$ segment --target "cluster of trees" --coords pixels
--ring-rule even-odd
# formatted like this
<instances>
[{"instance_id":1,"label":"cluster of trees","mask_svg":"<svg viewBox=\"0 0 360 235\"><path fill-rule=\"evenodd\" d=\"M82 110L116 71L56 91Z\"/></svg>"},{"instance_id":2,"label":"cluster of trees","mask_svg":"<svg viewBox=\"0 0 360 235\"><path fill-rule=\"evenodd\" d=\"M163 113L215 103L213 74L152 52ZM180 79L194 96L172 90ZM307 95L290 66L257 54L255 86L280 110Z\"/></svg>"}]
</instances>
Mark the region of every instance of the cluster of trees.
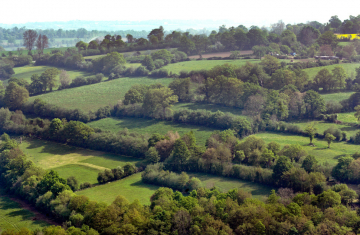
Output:
<instances>
[{"instance_id":1,"label":"cluster of trees","mask_svg":"<svg viewBox=\"0 0 360 235\"><path fill-rule=\"evenodd\" d=\"M191 180L185 174L177 175L175 179L163 180L164 184L168 182L180 187L185 185L189 192L187 196L168 188L160 188L150 197L151 206L143 206L136 200L131 204L124 197L119 196L109 205L90 200L86 196L74 194L67 183L53 171L47 172L30 162L17 146L17 142L10 139L6 136L2 136L0 159L0 172L4 187L13 193L27 200L44 213L56 217L57 221L66 221L67 229L59 226L51 226L44 229L42 234L92 234L157 234L161 233L192 234L279 234L300 233L323 234L330 230L336 234L350 234L359 232L360 216L350 207L344 206L351 204L358 195L344 184L337 185L320 190L314 186L314 191L295 194L292 189L286 188L280 189L276 195L274 189L266 202L251 198L251 194L237 189L230 190L225 194L215 188L209 189L199 187L199 181L195 179ZM143 175L149 178L156 178L156 174L167 176L172 173L161 172L160 164L148 168ZM29 230L23 229L18 232L5 230L4 234L30 234ZM280 172L289 165L285 161L273 172ZM292 176L299 175L304 172L297 172ZM197 189L189 191L192 187ZM289 177L287 172L284 176Z\"/></svg>"},{"instance_id":2,"label":"cluster of trees","mask_svg":"<svg viewBox=\"0 0 360 235\"><path fill-rule=\"evenodd\" d=\"M134 164L130 163L127 163L122 167L119 166L113 169L109 170L107 169L103 171L105 172L99 172L98 175L97 180L99 184L103 184L108 182L118 180L126 177L136 173L138 170L136 166Z\"/></svg>"},{"instance_id":3,"label":"cluster of trees","mask_svg":"<svg viewBox=\"0 0 360 235\"><path fill-rule=\"evenodd\" d=\"M2 80L9 79L14 73L14 72L13 68L16 67L24 66L30 64L32 61L32 57L27 55L16 55L12 56L9 56L5 58L0 58L0 79Z\"/></svg>"},{"instance_id":4,"label":"cluster of trees","mask_svg":"<svg viewBox=\"0 0 360 235\"><path fill-rule=\"evenodd\" d=\"M185 171L180 174L168 171L164 171L164 165L157 163L159 164L148 165L144 171L141 176L144 183L159 185L163 187L167 187L178 190L182 192L188 193L194 190L196 190L202 187L202 182L198 178L194 177L190 177Z\"/></svg>"}]
</instances>

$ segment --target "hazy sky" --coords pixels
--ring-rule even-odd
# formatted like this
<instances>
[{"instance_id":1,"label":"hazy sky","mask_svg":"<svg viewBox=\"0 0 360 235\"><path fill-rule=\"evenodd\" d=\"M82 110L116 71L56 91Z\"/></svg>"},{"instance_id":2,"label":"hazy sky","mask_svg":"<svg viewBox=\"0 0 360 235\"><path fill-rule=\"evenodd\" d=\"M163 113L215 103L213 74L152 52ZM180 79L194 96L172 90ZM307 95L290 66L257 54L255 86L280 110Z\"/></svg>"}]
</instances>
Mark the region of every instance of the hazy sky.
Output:
<instances>
[{"instance_id":1,"label":"hazy sky","mask_svg":"<svg viewBox=\"0 0 360 235\"><path fill-rule=\"evenodd\" d=\"M327 22L331 15L338 15L341 20L347 19L351 15L356 16L360 14L360 0L285 0L181 0L177 1L169 0L106 0L100 1L86 0L36 0L32 1L28 0L2 0L0 4L0 23L9 24L31 22L82 20L126 20L133 21L155 19L228 19L240 23L244 22L245 25L263 25L267 26L281 19L286 23L297 23L316 20L322 23Z\"/></svg>"}]
</instances>

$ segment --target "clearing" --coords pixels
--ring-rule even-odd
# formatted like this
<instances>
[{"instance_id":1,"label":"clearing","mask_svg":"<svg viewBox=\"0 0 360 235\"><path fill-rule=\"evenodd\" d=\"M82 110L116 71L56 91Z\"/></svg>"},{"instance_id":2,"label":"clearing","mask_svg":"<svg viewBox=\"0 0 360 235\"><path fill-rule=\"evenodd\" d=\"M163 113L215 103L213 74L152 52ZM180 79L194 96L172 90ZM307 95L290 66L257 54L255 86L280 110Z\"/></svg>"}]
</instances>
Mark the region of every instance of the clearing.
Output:
<instances>
[{"instance_id":1,"label":"clearing","mask_svg":"<svg viewBox=\"0 0 360 235\"><path fill-rule=\"evenodd\" d=\"M198 144L205 145L206 140L210 137L211 133L216 129L201 126L185 124L181 124L168 121L160 121L152 119L134 118L120 118L122 119L114 118L105 118L103 119L88 123L88 125L94 128L101 128L99 129L115 132L115 133L126 128L130 130L131 132L135 132L143 134L147 133L152 134L154 133L165 134L169 131L178 132L181 136L186 133L193 131L195 135Z\"/></svg>"},{"instance_id":2,"label":"clearing","mask_svg":"<svg viewBox=\"0 0 360 235\"><path fill-rule=\"evenodd\" d=\"M152 85L150 84L160 83L166 86L173 81L173 78L156 79L145 77L125 77L95 84L89 85L57 91L30 97L28 101L34 101L37 97L41 99L48 103L53 104L60 106L64 108L73 109L80 109L84 111L95 111L99 108L108 105L112 105L116 104L118 100L123 99L125 94L133 85L137 84Z\"/></svg>"},{"instance_id":3,"label":"clearing","mask_svg":"<svg viewBox=\"0 0 360 235\"><path fill-rule=\"evenodd\" d=\"M261 133L255 134L255 136L263 139L267 144L273 141L279 143L282 147L285 145L298 144L302 146L306 150L308 154L314 155L317 159L319 163L324 163L326 162L333 166L337 164L339 158L346 155L351 155L359 151L359 145L350 144L346 142L332 142L330 150L328 147L328 143L324 140L314 138L313 142L315 146L313 147L309 146L309 139L308 137L279 133L263 132L265 133Z\"/></svg>"},{"instance_id":4,"label":"clearing","mask_svg":"<svg viewBox=\"0 0 360 235\"><path fill-rule=\"evenodd\" d=\"M109 169L124 165L128 162L134 163L136 165L141 163L145 160L119 155L111 154L99 151L95 151L61 144L55 142L32 139L25 139L20 146L20 147L24 153L28 156L29 160L32 160L36 165L48 170L52 169L58 172L60 176L66 179L71 176L75 176L80 183L88 182L93 183L97 183L97 173L108 168Z\"/></svg>"}]
</instances>

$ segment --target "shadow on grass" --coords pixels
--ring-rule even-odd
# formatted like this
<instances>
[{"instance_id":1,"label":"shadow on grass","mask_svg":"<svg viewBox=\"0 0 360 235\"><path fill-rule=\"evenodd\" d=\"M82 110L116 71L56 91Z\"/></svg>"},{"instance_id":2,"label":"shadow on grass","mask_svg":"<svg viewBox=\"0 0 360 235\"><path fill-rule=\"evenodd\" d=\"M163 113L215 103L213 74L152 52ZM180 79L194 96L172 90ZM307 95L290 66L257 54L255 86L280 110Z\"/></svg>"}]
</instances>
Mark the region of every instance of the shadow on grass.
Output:
<instances>
[{"instance_id":1,"label":"shadow on grass","mask_svg":"<svg viewBox=\"0 0 360 235\"><path fill-rule=\"evenodd\" d=\"M77 148L76 147L63 144L55 142L45 140L31 139L26 139L25 141L29 143L29 144L30 145L25 148L30 150L42 147L40 153L47 153L57 155L65 155L77 150Z\"/></svg>"}]
</instances>

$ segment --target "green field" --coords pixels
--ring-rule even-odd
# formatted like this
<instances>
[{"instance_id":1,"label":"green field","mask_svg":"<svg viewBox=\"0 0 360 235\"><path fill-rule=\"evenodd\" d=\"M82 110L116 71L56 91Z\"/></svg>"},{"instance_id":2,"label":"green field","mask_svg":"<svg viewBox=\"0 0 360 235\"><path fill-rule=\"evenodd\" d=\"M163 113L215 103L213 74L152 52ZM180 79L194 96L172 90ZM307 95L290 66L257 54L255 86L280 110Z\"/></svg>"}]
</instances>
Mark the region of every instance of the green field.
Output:
<instances>
[{"instance_id":1,"label":"green field","mask_svg":"<svg viewBox=\"0 0 360 235\"><path fill-rule=\"evenodd\" d=\"M107 118L88 123L88 125L94 128L99 128L103 130L109 130L107 131L117 132L125 128L129 129L130 131L139 133L143 134L148 133L150 134L155 133L165 134L169 131L177 132L182 135L191 131L191 129L194 133L198 144L205 145L206 139L208 139L212 132L216 129L206 127L184 124L180 124L168 121L160 121L151 119L133 118L124 118L120 119L114 118Z\"/></svg>"},{"instance_id":2,"label":"green field","mask_svg":"<svg viewBox=\"0 0 360 235\"><path fill-rule=\"evenodd\" d=\"M128 199L131 203L137 198L142 204L149 205L150 203L150 198L153 194L159 187L159 186L152 185L148 184L144 184L141 180L141 173L136 174L132 175L123 179L98 186L84 190L78 191L75 193L79 195L84 195L90 198L90 200L94 200L100 202L104 202L110 205L118 195L121 195Z\"/></svg>"},{"instance_id":3,"label":"green field","mask_svg":"<svg viewBox=\"0 0 360 235\"><path fill-rule=\"evenodd\" d=\"M122 78L95 84L58 91L56 91L49 93L30 97L29 101L33 101L37 98L40 98L45 101L49 103L54 104L66 108L70 108L74 109L76 108L81 109L84 111L96 110L101 107L108 105L112 105L116 104L119 100L124 98L125 93L129 90L131 86L137 84L152 85L150 84L160 83L166 86L173 80L173 78L155 79L150 78L146 77L141 77L133 78L125 77Z\"/></svg>"},{"instance_id":4,"label":"green field","mask_svg":"<svg viewBox=\"0 0 360 235\"><path fill-rule=\"evenodd\" d=\"M356 113L354 112L350 112L348 113L339 113L338 115L338 119L339 121L347 123L360 124L360 123L357 118L355 118L354 114Z\"/></svg>"},{"instance_id":5,"label":"green field","mask_svg":"<svg viewBox=\"0 0 360 235\"><path fill-rule=\"evenodd\" d=\"M360 63L345 63L341 64L336 64L327 66L317 67L305 69L304 70L309 76L311 80L316 76L319 71L325 68L329 70L331 72L332 69L337 66L342 66L347 74L350 76L352 73L356 74L355 71L356 68L360 67Z\"/></svg>"},{"instance_id":6,"label":"green field","mask_svg":"<svg viewBox=\"0 0 360 235\"><path fill-rule=\"evenodd\" d=\"M351 95L355 93L356 92L340 92L338 93L333 93L325 94L321 94L321 95L324 99L325 103L329 101L335 101L339 102L343 100L348 99Z\"/></svg>"},{"instance_id":7,"label":"green field","mask_svg":"<svg viewBox=\"0 0 360 235\"><path fill-rule=\"evenodd\" d=\"M337 163L339 157L352 154L359 151L360 148L359 145L348 144L347 142L333 142L330 149L326 148L329 146L325 140L313 139L314 147L309 146L309 138L307 137L292 135L277 133L271 133L268 132L264 133L259 133L254 136L256 136L263 139L267 144L273 141L279 143L282 147L285 145L298 144L304 147L308 154L314 155L321 164L327 162L333 166Z\"/></svg>"},{"instance_id":8,"label":"green field","mask_svg":"<svg viewBox=\"0 0 360 235\"><path fill-rule=\"evenodd\" d=\"M226 192L232 189L237 188L247 192L250 192L253 196L255 198L262 200L266 198L270 193L272 189L277 189L273 187L247 181L225 177L210 175L211 174L197 173L188 173L189 176L199 178L202 182L204 187L209 188L209 189L215 186L222 192Z\"/></svg>"},{"instance_id":9,"label":"green field","mask_svg":"<svg viewBox=\"0 0 360 235\"><path fill-rule=\"evenodd\" d=\"M339 42L338 45L343 46L345 46L351 44L351 42Z\"/></svg>"},{"instance_id":10,"label":"green field","mask_svg":"<svg viewBox=\"0 0 360 235\"><path fill-rule=\"evenodd\" d=\"M224 112L229 112L235 115L246 117L242 115L242 109L234 107L228 107L214 104L196 103L177 103L171 108L174 110L185 109L192 110L205 109L205 110L213 112L220 111L226 113Z\"/></svg>"},{"instance_id":11,"label":"green field","mask_svg":"<svg viewBox=\"0 0 360 235\"><path fill-rule=\"evenodd\" d=\"M314 122L317 129L317 133L323 134L326 129L333 127L336 129L338 129L342 132L343 132L347 133L347 137L348 139L352 136L356 134L360 129L357 128L350 125L342 124L338 124L321 121L296 121L290 123L298 126L303 130L312 122Z\"/></svg>"},{"instance_id":12,"label":"green field","mask_svg":"<svg viewBox=\"0 0 360 235\"><path fill-rule=\"evenodd\" d=\"M227 63L232 65L236 65L238 66L246 64L246 62L254 63L258 63L262 62L260 60L252 59L243 59L241 60L202 60L196 61L198 60L186 61L177 63L169 64L163 67L162 68L177 74L181 71L201 70L206 69L204 70L209 70L214 67L218 65L222 65Z\"/></svg>"},{"instance_id":13,"label":"green field","mask_svg":"<svg viewBox=\"0 0 360 235\"><path fill-rule=\"evenodd\" d=\"M3 189L0 189L0 232L1 232L7 229L11 229L18 230L24 227L32 230L37 229L41 229L49 225L48 223L39 219L35 220L31 219L37 216L30 211L26 209L22 208L20 204L12 200L4 194Z\"/></svg>"},{"instance_id":14,"label":"green field","mask_svg":"<svg viewBox=\"0 0 360 235\"><path fill-rule=\"evenodd\" d=\"M23 141L20 147L23 151L36 165L46 169L52 169L58 172L61 177L66 178L70 176L75 176L80 183L86 182L95 183L98 181L96 180L98 172L124 165L128 162L134 163L136 165L142 163L144 160L118 155L105 153L105 152L89 150L70 146L49 141L30 139Z\"/></svg>"},{"instance_id":15,"label":"green field","mask_svg":"<svg viewBox=\"0 0 360 235\"><path fill-rule=\"evenodd\" d=\"M31 83L31 75L36 74L41 75L45 70L49 68L54 68L51 66L35 66L30 65L26 66L13 68L15 73L12 77L21 78L25 79L28 83ZM88 72L77 70L63 69L66 70L71 80L75 79L78 76L85 76L85 77L93 75L93 74ZM7 84L8 79L3 82ZM55 77L58 81L59 77L59 76ZM62 68L57 68L60 69Z\"/></svg>"}]
</instances>

